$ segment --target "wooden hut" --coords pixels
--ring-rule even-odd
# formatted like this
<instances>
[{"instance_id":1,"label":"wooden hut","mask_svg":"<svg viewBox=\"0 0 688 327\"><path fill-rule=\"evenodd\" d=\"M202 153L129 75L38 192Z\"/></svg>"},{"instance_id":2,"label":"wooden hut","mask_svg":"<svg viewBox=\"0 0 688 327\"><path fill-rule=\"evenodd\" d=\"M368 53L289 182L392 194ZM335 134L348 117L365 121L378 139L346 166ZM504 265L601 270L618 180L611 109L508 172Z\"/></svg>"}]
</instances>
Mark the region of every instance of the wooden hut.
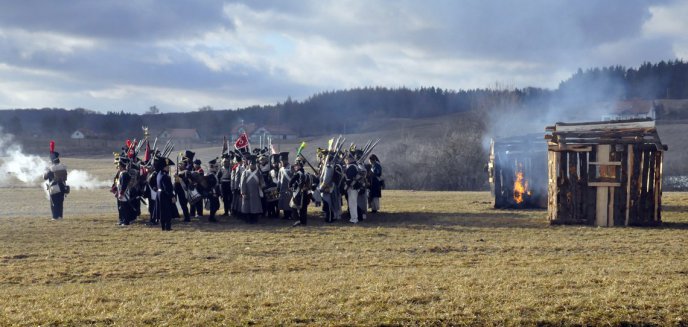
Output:
<instances>
[{"instance_id":1,"label":"wooden hut","mask_svg":"<svg viewBox=\"0 0 688 327\"><path fill-rule=\"evenodd\" d=\"M494 201L494 208L547 208L547 179L543 173L547 168L547 152L546 143L542 138L542 134L531 134L522 136L497 139L491 140L489 161L487 167L489 181Z\"/></svg>"},{"instance_id":2,"label":"wooden hut","mask_svg":"<svg viewBox=\"0 0 688 327\"><path fill-rule=\"evenodd\" d=\"M663 152L669 148L661 143L653 119L579 123L559 123L546 129L548 133L545 137L548 141L548 219L553 224L581 224L601 226L653 226L661 224L662 166Z\"/></svg>"}]
</instances>

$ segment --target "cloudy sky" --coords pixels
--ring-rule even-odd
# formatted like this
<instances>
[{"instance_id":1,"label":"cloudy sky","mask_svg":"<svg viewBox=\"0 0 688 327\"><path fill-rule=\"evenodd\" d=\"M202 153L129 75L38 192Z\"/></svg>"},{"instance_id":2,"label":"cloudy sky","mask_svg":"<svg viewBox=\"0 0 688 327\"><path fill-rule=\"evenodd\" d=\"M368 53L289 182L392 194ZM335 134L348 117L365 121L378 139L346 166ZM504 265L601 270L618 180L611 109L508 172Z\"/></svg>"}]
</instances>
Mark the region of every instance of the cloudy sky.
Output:
<instances>
[{"instance_id":1,"label":"cloudy sky","mask_svg":"<svg viewBox=\"0 0 688 327\"><path fill-rule=\"evenodd\" d=\"M208 105L218 109L230 109L281 102L289 96L300 101L317 92L367 86L409 87L432 86L450 89L533 86L554 88L578 68L613 65L636 67L645 61L688 59L688 1L598 0L492 0L398 1L248 0L244 1L110 0L20 1L0 0L0 109L54 107L143 112L154 104L164 112L195 110Z\"/></svg>"}]
</instances>

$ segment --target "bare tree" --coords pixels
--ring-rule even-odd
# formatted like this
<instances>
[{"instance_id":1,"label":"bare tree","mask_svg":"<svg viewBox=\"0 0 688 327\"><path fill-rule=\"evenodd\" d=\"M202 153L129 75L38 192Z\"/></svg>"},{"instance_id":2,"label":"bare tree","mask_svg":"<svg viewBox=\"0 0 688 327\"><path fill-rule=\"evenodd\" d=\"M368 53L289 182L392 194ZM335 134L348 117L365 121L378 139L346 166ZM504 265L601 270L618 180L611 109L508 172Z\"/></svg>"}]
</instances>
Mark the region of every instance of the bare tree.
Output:
<instances>
[{"instance_id":1,"label":"bare tree","mask_svg":"<svg viewBox=\"0 0 688 327\"><path fill-rule=\"evenodd\" d=\"M144 114L156 115L154 114L159 114L160 112L159 108L155 105L149 107L148 111Z\"/></svg>"}]
</instances>

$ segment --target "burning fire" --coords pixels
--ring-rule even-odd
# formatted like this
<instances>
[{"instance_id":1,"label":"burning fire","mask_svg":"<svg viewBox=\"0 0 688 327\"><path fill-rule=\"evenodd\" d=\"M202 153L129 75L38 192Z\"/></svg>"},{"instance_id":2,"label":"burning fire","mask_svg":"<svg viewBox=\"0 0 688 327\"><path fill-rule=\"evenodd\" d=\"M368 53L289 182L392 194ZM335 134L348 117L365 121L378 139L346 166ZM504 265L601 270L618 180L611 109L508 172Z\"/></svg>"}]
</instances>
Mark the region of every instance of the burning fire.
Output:
<instances>
[{"instance_id":1,"label":"burning fire","mask_svg":"<svg viewBox=\"0 0 688 327\"><path fill-rule=\"evenodd\" d=\"M516 172L516 179L514 183L514 193L513 197L517 204L521 204L524 200L524 195L530 195L531 193L528 186L528 181L524 179L524 172Z\"/></svg>"}]
</instances>

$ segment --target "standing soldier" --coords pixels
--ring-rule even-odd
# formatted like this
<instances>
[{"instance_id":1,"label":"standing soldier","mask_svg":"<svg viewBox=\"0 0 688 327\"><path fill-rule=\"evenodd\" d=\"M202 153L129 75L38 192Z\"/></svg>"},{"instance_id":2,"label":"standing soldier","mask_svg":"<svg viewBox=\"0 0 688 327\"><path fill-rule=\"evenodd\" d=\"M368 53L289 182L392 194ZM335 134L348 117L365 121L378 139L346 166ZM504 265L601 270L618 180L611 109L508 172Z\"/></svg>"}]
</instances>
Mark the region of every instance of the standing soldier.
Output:
<instances>
[{"instance_id":1,"label":"standing soldier","mask_svg":"<svg viewBox=\"0 0 688 327\"><path fill-rule=\"evenodd\" d=\"M167 231L171 231L171 222L173 215L173 210L176 210L176 198L174 192L174 188L169 173L169 167L174 164L169 158L156 158L154 161L154 167L158 173L156 178L157 192L156 206L154 212L156 219L160 221L162 230Z\"/></svg>"},{"instance_id":2,"label":"standing soldier","mask_svg":"<svg viewBox=\"0 0 688 327\"><path fill-rule=\"evenodd\" d=\"M231 177L232 181L231 183L232 191L232 214L240 218L242 214L241 207L241 196L240 183L241 177L244 171L243 163L243 159L241 153L236 153L234 160L234 164L232 168L232 173Z\"/></svg>"},{"instance_id":3,"label":"standing soldier","mask_svg":"<svg viewBox=\"0 0 688 327\"><path fill-rule=\"evenodd\" d=\"M313 176L305 172L301 160L297 159L293 166L294 174L289 184L289 188L293 193L293 197L291 201L293 211L299 219L293 226L303 225L307 225L307 209L311 199L311 189L313 185Z\"/></svg>"},{"instance_id":4,"label":"standing soldier","mask_svg":"<svg viewBox=\"0 0 688 327\"><path fill-rule=\"evenodd\" d=\"M220 188L224 210L223 216L228 216L229 214L232 203L232 186L231 188L232 169L231 154L223 154L221 162L222 166L219 170L218 175L217 174L220 185Z\"/></svg>"},{"instance_id":5,"label":"standing soldier","mask_svg":"<svg viewBox=\"0 0 688 327\"><path fill-rule=\"evenodd\" d=\"M277 186L279 181L278 179L279 175L280 155L278 154L272 154L270 157L271 167L268 176L266 180L266 192L265 196L268 202L268 216L276 219L279 215L278 204L279 196L279 192Z\"/></svg>"},{"instance_id":6,"label":"standing soldier","mask_svg":"<svg viewBox=\"0 0 688 327\"><path fill-rule=\"evenodd\" d=\"M354 157L356 161L356 167L357 167L359 176L357 177L359 182L361 186L358 192L357 204L358 208L358 217L363 220L367 219L368 196L369 182L367 174L367 169L362 159L363 151L359 149L354 151Z\"/></svg>"},{"instance_id":7,"label":"standing soldier","mask_svg":"<svg viewBox=\"0 0 688 327\"><path fill-rule=\"evenodd\" d=\"M117 200L117 204L119 220L119 226L127 226L134 218L134 210L130 202L130 196L128 186L131 180L131 176L128 171L127 167L129 160L128 158L120 156L118 163L118 171L115 177L115 185L113 188Z\"/></svg>"},{"instance_id":8,"label":"standing soldier","mask_svg":"<svg viewBox=\"0 0 688 327\"><path fill-rule=\"evenodd\" d=\"M219 203L220 187L217 176L218 172L217 165L217 159L213 159L208 162L208 172L205 176L207 186L205 190L205 196L207 204L206 207L210 212L209 217L209 222L217 222L215 217L216 213L219 209L220 204Z\"/></svg>"},{"instance_id":9,"label":"standing soldier","mask_svg":"<svg viewBox=\"0 0 688 327\"><path fill-rule=\"evenodd\" d=\"M291 219L291 212L292 210L289 204L292 196L291 192L289 189L289 184L293 175L290 164L289 163L288 152L280 152L280 158L282 166L279 171L278 178L278 188L279 194L278 209L284 211L284 219Z\"/></svg>"},{"instance_id":10,"label":"standing soldier","mask_svg":"<svg viewBox=\"0 0 688 327\"><path fill-rule=\"evenodd\" d=\"M186 150L184 154L180 163L178 163L177 170L174 181L175 192L182 210L184 217L184 222L190 222L190 217L188 205L188 200L187 196L188 188L190 184L189 174L192 169L192 161L195 154L193 151Z\"/></svg>"},{"instance_id":11,"label":"standing soldier","mask_svg":"<svg viewBox=\"0 0 688 327\"><path fill-rule=\"evenodd\" d=\"M191 206L190 211L190 215L199 218L203 216L203 202L201 198L197 199L189 199ZM190 174L198 174L198 176L204 176L204 172L201 166L202 162L198 159L193 161L193 172ZM192 175L191 181L192 179L192 187L196 192L201 193L202 186L197 183Z\"/></svg>"},{"instance_id":12,"label":"standing soldier","mask_svg":"<svg viewBox=\"0 0 688 327\"><path fill-rule=\"evenodd\" d=\"M373 213L377 213L380 209L380 204L381 192L384 187L384 181L382 177L382 168L380 162L378 158L374 153L369 158L369 162L371 166L370 172L371 178L369 198L370 206Z\"/></svg>"},{"instance_id":13,"label":"standing soldier","mask_svg":"<svg viewBox=\"0 0 688 327\"><path fill-rule=\"evenodd\" d=\"M60 163L59 157L59 153L54 151L54 142L50 141L50 150L51 166L47 168L43 176L44 180L48 181L46 185L50 196L51 211L53 220L62 219L63 217L63 207L65 196L69 192L69 188L66 184L67 176L67 170L66 166Z\"/></svg>"},{"instance_id":14,"label":"standing soldier","mask_svg":"<svg viewBox=\"0 0 688 327\"><path fill-rule=\"evenodd\" d=\"M351 223L358 223L358 207L357 203L359 192L362 186L359 180L359 174L355 159L354 160L353 154L349 154L346 158L346 167L344 172L345 176L345 186L347 194L347 200Z\"/></svg>"},{"instance_id":15,"label":"standing soldier","mask_svg":"<svg viewBox=\"0 0 688 327\"><path fill-rule=\"evenodd\" d=\"M244 171L240 180L240 185L242 204L242 213L246 215L248 223L256 223L258 215L262 214L262 206L261 199L263 196L263 180L260 175L260 172L257 168L255 155L250 155L247 160L249 165L247 170Z\"/></svg>"}]
</instances>

